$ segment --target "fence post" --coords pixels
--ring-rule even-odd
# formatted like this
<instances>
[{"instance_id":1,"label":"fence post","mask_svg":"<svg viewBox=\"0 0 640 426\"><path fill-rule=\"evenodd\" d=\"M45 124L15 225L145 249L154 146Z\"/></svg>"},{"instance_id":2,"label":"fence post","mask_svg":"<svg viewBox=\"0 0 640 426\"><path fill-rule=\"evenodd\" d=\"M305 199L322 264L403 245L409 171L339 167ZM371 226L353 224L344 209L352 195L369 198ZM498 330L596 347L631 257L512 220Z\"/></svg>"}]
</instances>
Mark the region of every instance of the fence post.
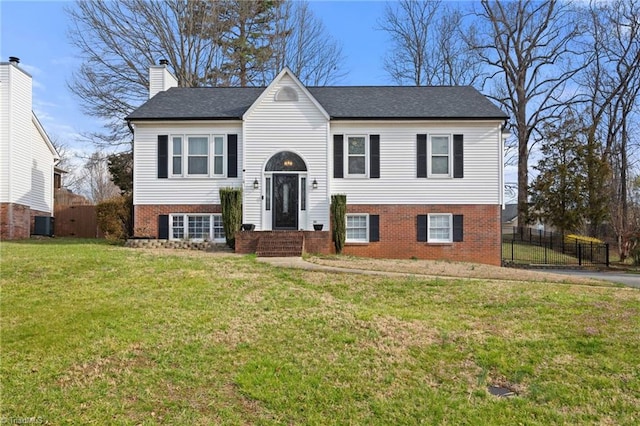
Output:
<instances>
[{"instance_id":1,"label":"fence post","mask_svg":"<svg viewBox=\"0 0 640 426\"><path fill-rule=\"evenodd\" d=\"M544 263L545 265L548 264L547 253L547 246L548 245L544 244Z\"/></svg>"},{"instance_id":2,"label":"fence post","mask_svg":"<svg viewBox=\"0 0 640 426\"><path fill-rule=\"evenodd\" d=\"M593 257L593 243L591 240L590 245L590 258L589 260L593 263L594 258Z\"/></svg>"},{"instance_id":3,"label":"fence post","mask_svg":"<svg viewBox=\"0 0 640 426\"><path fill-rule=\"evenodd\" d=\"M609 267L610 260L609 255L609 243L607 243L605 244L605 248L606 256L605 254L606 260L606 267Z\"/></svg>"},{"instance_id":4,"label":"fence post","mask_svg":"<svg viewBox=\"0 0 640 426\"><path fill-rule=\"evenodd\" d=\"M577 251L578 258L579 264L579 266L582 266L582 244L578 244L576 241Z\"/></svg>"},{"instance_id":5,"label":"fence post","mask_svg":"<svg viewBox=\"0 0 640 426\"><path fill-rule=\"evenodd\" d=\"M512 240L511 243L511 261L514 262L514 240Z\"/></svg>"}]
</instances>

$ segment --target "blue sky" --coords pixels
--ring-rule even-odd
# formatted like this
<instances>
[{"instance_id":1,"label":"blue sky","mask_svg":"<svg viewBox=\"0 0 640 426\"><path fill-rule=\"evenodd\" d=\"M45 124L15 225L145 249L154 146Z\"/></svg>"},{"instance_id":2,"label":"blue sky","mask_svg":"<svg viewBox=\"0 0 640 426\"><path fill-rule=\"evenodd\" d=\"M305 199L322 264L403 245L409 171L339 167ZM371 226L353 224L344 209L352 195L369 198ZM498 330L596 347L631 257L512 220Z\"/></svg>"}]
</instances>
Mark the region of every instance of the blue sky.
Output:
<instances>
[{"instance_id":1,"label":"blue sky","mask_svg":"<svg viewBox=\"0 0 640 426\"><path fill-rule=\"evenodd\" d=\"M10 1L0 0L0 61L7 62L9 56L18 56L21 61L20 66L33 76L33 108L50 136L63 142L75 151L92 152L95 148L82 142L81 133L99 129L101 125L100 121L82 113L77 100L67 87L67 82L81 61L76 50L69 42L67 35L69 21L64 11L64 7L73 7L74 3L65 1ZM357 1L311 1L311 7L327 28L328 32L342 43L346 60L345 67L348 73L340 84L351 85L382 85L391 83L382 68L383 58L387 44L385 34L375 28L384 10L385 2Z\"/></svg>"}]
</instances>

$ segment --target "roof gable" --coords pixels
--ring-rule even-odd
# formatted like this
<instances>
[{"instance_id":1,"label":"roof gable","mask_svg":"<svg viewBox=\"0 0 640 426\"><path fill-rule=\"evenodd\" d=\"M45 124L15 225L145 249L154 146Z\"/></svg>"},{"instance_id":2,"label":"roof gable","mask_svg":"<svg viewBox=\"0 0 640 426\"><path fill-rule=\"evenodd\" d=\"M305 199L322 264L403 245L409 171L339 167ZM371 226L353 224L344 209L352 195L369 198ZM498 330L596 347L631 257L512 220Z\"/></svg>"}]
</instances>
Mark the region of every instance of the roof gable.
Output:
<instances>
[{"instance_id":1,"label":"roof gable","mask_svg":"<svg viewBox=\"0 0 640 426\"><path fill-rule=\"evenodd\" d=\"M51 141L46 132L39 121L36 115L32 111L32 122L40 135L45 142L55 161L60 159L60 158L58 153Z\"/></svg>"},{"instance_id":2,"label":"roof gable","mask_svg":"<svg viewBox=\"0 0 640 426\"><path fill-rule=\"evenodd\" d=\"M283 79L285 76L289 76L306 97L307 96L322 115L328 120L331 118L323 107L309 91L290 70L288 67L285 67L271 83L263 91L243 115L241 119L246 120L253 112L265 99L271 93L272 89L278 85Z\"/></svg>"}]
</instances>

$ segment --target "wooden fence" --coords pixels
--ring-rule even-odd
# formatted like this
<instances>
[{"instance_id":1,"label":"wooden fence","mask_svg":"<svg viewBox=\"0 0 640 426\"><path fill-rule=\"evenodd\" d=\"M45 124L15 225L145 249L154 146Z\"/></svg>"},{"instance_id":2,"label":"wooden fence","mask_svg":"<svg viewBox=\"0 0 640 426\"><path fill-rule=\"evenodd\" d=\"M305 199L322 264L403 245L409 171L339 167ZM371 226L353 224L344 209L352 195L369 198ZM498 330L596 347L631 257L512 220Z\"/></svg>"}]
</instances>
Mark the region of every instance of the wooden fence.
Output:
<instances>
[{"instance_id":1,"label":"wooden fence","mask_svg":"<svg viewBox=\"0 0 640 426\"><path fill-rule=\"evenodd\" d=\"M54 230L57 237L97 238L102 238L103 236L99 230L97 225L96 206L84 197L70 192L64 189L57 189L55 195L55 205L54 209L55 225Z\"/></svg>"}]
</instances>

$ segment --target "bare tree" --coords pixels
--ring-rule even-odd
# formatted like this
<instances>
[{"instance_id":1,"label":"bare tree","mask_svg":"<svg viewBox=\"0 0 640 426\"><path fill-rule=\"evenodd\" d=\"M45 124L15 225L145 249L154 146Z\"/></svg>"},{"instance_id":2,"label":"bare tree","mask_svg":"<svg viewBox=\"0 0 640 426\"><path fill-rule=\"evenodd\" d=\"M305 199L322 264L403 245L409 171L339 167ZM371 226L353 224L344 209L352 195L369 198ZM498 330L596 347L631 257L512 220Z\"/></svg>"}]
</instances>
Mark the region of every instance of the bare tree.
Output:
<instances>
[{"instance_id":1,"label":"bare tree","mask_svg":"<svg viewBox=\"0 0 640 426\"><path fill-rule=\"evenodd\" d=\"M384 61L384 68L396 83L402 85L406 84L419 86L426 85L472 85L481 78L481 67L479 58L468 49L461 34L474 30L470 25L465 28L462 11L442 4L441 0L431 1L401 0L396 3L387 3L383 19L378 24L380 29L388 33L392 41L392 46Z\"/></svg>"},{"instance_id":2,"label":"bare tree","mask_svg":"<svg viewBox=\"0 0 640 426\"><path fill-rule=\"evenodd\" d=\"M120 194L119 188L113 183L111 175L108 168L107 161L108 156L100 151L96 151L87 158L81 173L81 186L85 195L96 204L114 197Z\"/></svg>"},{"instance_id":3,"label":"bare tree","mask_svg":"<svg viewBox=\"0 0 640 426\"><path fill-rule=\"evenodd\" d=\"M69 84L70 90L79 97L84 111L93 116L106 120L107 134L93 134L91 138L109 145L129 144L131 140L123 118L148 98L148 67L160 58L168 59L173 73L177 78L180 86L194 86L219 83L217 76L210 71L220 68L223 53L211 36L220 27L218 22L217 3L213 2L172 0L168 1L124 0L116 2L106 2L98 0L79 1L67 9L72 25L69 32L71 41L79 50L84 60L79 70L75 72Z\"/></svg>"},{"instance_id":4,"label":"bare tree","mask_svg":"<svg viewBox=\"0 0 640 426\"><path fill-rule=\"evenodd\" d=\"M266 82L270 81L287 65L303 84L310 86L323 86L337 83L346 73L343 64L345 60L341 45L328 34L323 24L313 13L307 1L287 1L282 4L278 10L278 17L276 21L278 37L274 40L272 61L265 77Z\"/></svg>"},{"instance_id":5,"label":"bare tree","mask_svg":"<svg viewBox=\"0 0 640 426\"><path fill-rule=\"evenodd\" d=\"M608 217L617 237L620 257L624 260L629 254L629 241L637 230L629 208L630 146L634 133L631 129L640 117L636 111L640 98L640 3L636 0L620 0L606 3L594 2L583 9L587 19L585 38L591 52L587 67L578 80L588 98L585 108L585 115L590 119L588 142L591 150L599 152L608 169L590 171L588 193L590 208L588 214L591 234L596 234L600 224Z\"/></svg>"},{"instance_id":6,"label":"bare tree","mask_svg":"<svg viewBox=\"0 0 640 426\"><path fill-rule=\"evenodd\" d=\"M490 76L490 81L494 86L491 97L502 105L515 121L518 156L518 223L526 224L528 211L528 176L530 151L539 137L540 125L558 119L574 97L568 93L568 82L582 69L569 61L579 55L574 46L575 38L580 32L570 7L566 4L553 0L542 2L523 0L511 2L482 0L482 10L477 13L479 32L467 39L471 47L482 57L483 61L493 72Z\"/></svg>"}]
</instances>

